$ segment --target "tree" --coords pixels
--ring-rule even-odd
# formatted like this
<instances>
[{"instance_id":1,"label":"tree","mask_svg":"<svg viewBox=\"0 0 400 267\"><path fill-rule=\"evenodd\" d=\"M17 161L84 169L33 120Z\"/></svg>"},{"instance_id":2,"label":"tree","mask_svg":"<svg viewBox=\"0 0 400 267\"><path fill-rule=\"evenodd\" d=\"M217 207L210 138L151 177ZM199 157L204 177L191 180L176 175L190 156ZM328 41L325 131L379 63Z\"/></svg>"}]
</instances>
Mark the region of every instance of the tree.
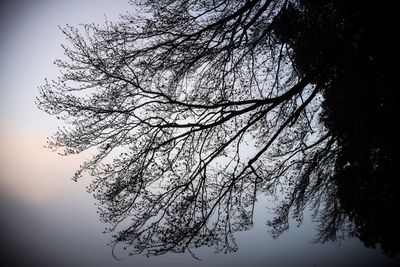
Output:
<instances>
[{"instance_id":1,"label":"tree","mask_svg":"<svg viewBox=\"0 0 400 267\"><path fill-rule=\"evenodd\" d=\"M351 234L358 237L369 247L375 247L378 243L388 255L399 253L400 247L396 239L400 236L397 226L400 221L400 217L395 203L399 203L399 181L400 173L398 165L400 161L398 154L400 146L399 139L393 131L400 123L399 99L394 89L398 87L396 79L396 62L398 51L393 40L396 16L394 12L399 6L393 1L386 1L379 5L357 1L301 1L301 8L289 7L282 19L284 23L280 31L282 39L291 45L295 64L301 73L307 73L314 69L323 70L328 63L325 59L331 55L335 57L330 73L326 76L323 92L323 113L321 120L335 138L337 146L335 165L335 171L332 175L336 188L334 194L341 208L328 216L332 218L347 216L352 225ZM323 239L334 233L336 226L330 231L321 231Z\"/></svg>"},{"instance_id":2,"label":"tree","mask_svg":"<svg viewBox=\"0 0 400 267\"><path fill-rule=\"evenodd\" d=\"M382 4L379 10L370 4L326 0L320 1L258 0L238 1L148 0L136 5L144 15L124 14L118 22L107 22L103 25L85 24L81 30L67 26L63 31L71 46L64 47L67 60L55 61L62 73L59 79L40 87L39 107L69 123L72 127L60 129L49 142L51 149L64 148L64 154L74 154L90 149L96 151L95 156L83 164L74 179L87 172L95 178L89 189L100 202L102 220L112 224L111 232L122 225L115 235L114 244L125 243L135 253L158 255L168 252L181 252L205 245L214 246L219 252L237 250L232 233L251 228L255 201L258 194L265 192L282 196L277 206L275 219L269 223L273 235L277 236L287 229L290 215L301 221L306 206L312 206L321 223L319 241L335 240L343 229L346 234L361 236L362 228L356 229L363 217L348 200L359 179L364 184L371 185L360 172L365 171L377 183L386 184L375 177L383 174L398 178L399 168L386 172L399 162L395 153L399 143L393 135L387 140L388 129L399 124L394 88L393 68L385 66L387 53L383 47L391 41L393 12L383 21L370 22L365 16L391 10L390 4ZM349 171L355 171L352 187L347 186ZM377 123L384 128L384 135L375 129ZM372 237L370 245L383 241ZM389 118L390 124L384 124L381 118ZM388 203L398 198L394 193ZM364 166L380 166L367 169L359 167ZM363 103L354 105L359 97Z\"/></svg>"}]
</instances>

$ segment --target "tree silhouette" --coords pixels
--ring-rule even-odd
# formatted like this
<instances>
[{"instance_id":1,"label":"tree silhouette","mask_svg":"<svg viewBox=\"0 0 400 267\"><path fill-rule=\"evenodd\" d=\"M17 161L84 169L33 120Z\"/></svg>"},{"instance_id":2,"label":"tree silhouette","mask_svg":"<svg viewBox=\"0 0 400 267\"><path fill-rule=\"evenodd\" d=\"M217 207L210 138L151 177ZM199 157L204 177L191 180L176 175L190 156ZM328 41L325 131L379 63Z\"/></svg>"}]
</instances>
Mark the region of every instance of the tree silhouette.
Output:
<instances>
[{"instance_id":1,"label":"tree silhouette","mask_svg":"<svg viewBox=\"0 0 400 267\"><path fill-rule=\"evenodd\" d=\"M232 236L234 232L251 228L256 197L263 192L280 195L275 218L269 222L272 234L277 236L287 229L290 215L301 221L306 206L312 206L320 223L319 241L335 240L342 233L355 235L371 246L385 242L379 233L371 234L366 230L375 223L366 223L366 214L357 201L364 202L371 192L378 192L370 204L378 210L382 203L393 203L397 200L398 155L399 142L392 130L399 122L397 99L395 95L394 68L386 64L389 54L398 52L392 43L394 15L392 3L376 7L369 4L343 1L233 0L215 1L171 0L157 1L150 0L132 6L141 10L142 15L125 13L118 22L107 22L103 25L85 24L81 30L68 26L62 29L70 44L64 47L67 59L55 61L62 73L60 78L41 87L37 102L39 107L69 123L70 127L61 129L48 141L51 148L64 148L64 154L74 154L90 149L97 153L77 170L74 180L86 172L95 177L89 189L99 201L102 220L120 228L114 236L114 244L124 243L135 253L151 255L187 251L200 246L213 246L219 251L230 251L238 249ZM391 239L387 252L396 252L399 247L393 248ZM393 209L393 204L387 204L382 213ZM383 198L388 186L389 181L391 195ZM397 212L392 217L395 226L399 217ZM370 21L368 16L373 14L377 19Z\"/></svg>"},{"instance_id":2,"label":"tree silhouette","mask_svg":"<svg viewBox=\"0 0 400 267\"><path fill-rule=\"evenodd\" d=\"M398 51L393 41L397 4L393 1L386 1L379 5L357 1L322 1L301 1L301 8L291 5L281 18L283 22L280 31L281 39L290 44L293 50L294 63L302 74L315 70L324 70L330 63L325 60L334 54L335 60L331 67L329 75L325 76L323 94L324 99L321 120L335 139L337 147L335 165L335 171L332 176L336 187L334 194L340 206L334 213L334 217L330 210L328 218L340 218L339 222L346 216L352 224L351 234L357 236L368 246L374 247L378 242L387 254L392 255L400 250L397 240L400 233L396 226L400 221L397 204L399 200L399 158L398 153L400 146L398 137L393 131L400 123L399 101L395 90L397 86L395 60L398 56ZM333 235L339 223L333 223L334 227L329 231L321 231L323 239Z\"/></svg>"}]
</instances>

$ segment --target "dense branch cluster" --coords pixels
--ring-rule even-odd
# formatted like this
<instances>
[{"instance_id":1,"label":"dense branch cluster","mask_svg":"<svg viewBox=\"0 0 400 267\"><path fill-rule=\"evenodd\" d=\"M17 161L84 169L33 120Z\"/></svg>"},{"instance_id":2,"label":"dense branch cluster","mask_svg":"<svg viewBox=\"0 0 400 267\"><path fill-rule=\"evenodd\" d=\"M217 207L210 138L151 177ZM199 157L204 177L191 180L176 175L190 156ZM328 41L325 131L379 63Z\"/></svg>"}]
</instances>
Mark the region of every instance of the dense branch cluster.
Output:
<instances>
[{"instance_id":1,"label":"dense branch cluster","mask_svg":"<svg viewBox=\"0 0 400 267\"><path fill-rule=\"evenodd\" d=\"M205 245L213 246L220 251L236 250L233 232L251 228L256 196L262 192L285 192L275 217L270 223L274 236L287 229L290 212L301 221L303 208L311 202L316 210L324 206L321 240L333 239L345 218L337 213L338 204L332 193L335 187L330 177L334 170L337 147L336 137L320 124L322 93L327 84L325 78L332 70L327 56L324 70L299 69L293 43L289 42L282 31L287 11L300 9L298 1L277 0L219 1L170 0L156 1L149 0L133 7L140 8L142 17L136 13L123 15L119 22L107 22L103 25L86 24L80 29L68 26L63 30L71 46L65 47L66 60L57 60L56 64L62 72L60 78L41 87L38 102L40 108L65 120L71 126L59 130L48 143L51 148L64 148L64 154L72 154L91 149L97 153L76 172L75 180L85 171L95 178L89 189L100 202L102 219L114 225L126 226L115 235L115 242L130 245L133 253L157 255L170 251L181 252Z\"/></svg>"}]
</instances>

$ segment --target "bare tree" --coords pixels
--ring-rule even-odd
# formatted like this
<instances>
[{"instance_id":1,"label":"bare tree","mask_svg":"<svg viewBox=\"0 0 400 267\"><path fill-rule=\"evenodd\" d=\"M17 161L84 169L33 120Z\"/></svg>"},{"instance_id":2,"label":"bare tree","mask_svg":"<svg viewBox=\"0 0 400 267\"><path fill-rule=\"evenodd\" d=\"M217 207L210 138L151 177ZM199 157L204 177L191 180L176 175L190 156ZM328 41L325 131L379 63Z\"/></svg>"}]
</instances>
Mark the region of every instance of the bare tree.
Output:
<instances>
[{"instance_id":1,"label":"bare tree","mask_svg":"<svg viewBox=\"0 0 400 267\"><path fill-rule=\"evenodd\" d=\"M346 217L336 212L339 208L333 194L335 186L330 176L334 171L337 147L337 138L320 123L322 95L331 66L332 57L325 55L323 69L300 70L293 51L293 46L281 36L285 13L299 5L296 1L279 0L217 1L171 0L157 1L149 0L132 8L140 8L142 15L125 13L117 23L108 21L103 25L86 24L80 29L68 26L62 29L69 42L65 49L66 60L57 60L56 64L62 73L59 80L52 81L41 87L37 103L41 109L66 121L70 126L59 130L49 141L49 147L54 149L63 148L63 154L75 154L90 149L97 153L76 172L75 181L85 172L95 177L89 189L99 201L102 220L113 225L111 231L122 225L115 235L114 244L123 243L129 246L133 254L159 255L168 252L183 252L201 246L213 246L219 251L231 251L237 249L233 236L233 232L251 228L257 195L261 193L282 194L275 219L269 223L273 235L277 236L288 228L289 214L301 221L305 205L312 204L316 212L323 208L321 240L333 239Z\"/></svg>"}]
</instances>

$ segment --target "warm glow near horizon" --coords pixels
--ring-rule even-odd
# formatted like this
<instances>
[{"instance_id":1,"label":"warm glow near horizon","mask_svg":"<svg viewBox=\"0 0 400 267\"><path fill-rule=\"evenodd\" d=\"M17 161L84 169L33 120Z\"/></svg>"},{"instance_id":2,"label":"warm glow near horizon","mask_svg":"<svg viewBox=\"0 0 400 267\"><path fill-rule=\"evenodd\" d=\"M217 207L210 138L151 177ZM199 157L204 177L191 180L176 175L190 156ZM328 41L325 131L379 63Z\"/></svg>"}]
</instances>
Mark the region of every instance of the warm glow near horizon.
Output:
<instances>
[{"instance_id":1,"label":"warm glow near horizon","mask_svg":"<svg viewBox=\"0 0 400 267\"><path fill-rule=\"evenodd\" d=\"M59 28L69 24L79 27L79 23L104 22L106 18L115 19L122 13L128 11L130 6L126 0L116 1L105 0L97 1L95 7L92 1L49 1L45 0L33 1L17 0L19 1L4 1L0 5L0 75L0 191L19 201L23 201L28 204L45 202L59 194L60 187L64 187L62 191L67 195L65 190L69 190L75 186L85 191L85 187L75 183L70 179L85 157L81 155L67 156L61 156L45 147L46 139L63 123L37 109L34 98L39 94L37 88L45 83L45 78L56 79L59 72L52 62L56 59L63 57L62 43L66 43L65 38ZM81 182L86 185L87 181Z\"/></svg>"},{"instance_id":2,"label":"warm glow near horizon","mask_svg":"<svg viewBox=\"0 0 400 267\"><path fill-rule=\"evenodd\" d=\"M27 202L36 202L41 203L47 201L56 194L60 186L64 185L66 181L73 183L69 178L72 177L74 169L77 169L84 159L84 157L79 155L65 156L61 156L47 148L44 148L45 141L41 136L3 135L0 141L1 150L0 152L1 184L4 188L11 196Z\"/></svg>"}]
</instances>

